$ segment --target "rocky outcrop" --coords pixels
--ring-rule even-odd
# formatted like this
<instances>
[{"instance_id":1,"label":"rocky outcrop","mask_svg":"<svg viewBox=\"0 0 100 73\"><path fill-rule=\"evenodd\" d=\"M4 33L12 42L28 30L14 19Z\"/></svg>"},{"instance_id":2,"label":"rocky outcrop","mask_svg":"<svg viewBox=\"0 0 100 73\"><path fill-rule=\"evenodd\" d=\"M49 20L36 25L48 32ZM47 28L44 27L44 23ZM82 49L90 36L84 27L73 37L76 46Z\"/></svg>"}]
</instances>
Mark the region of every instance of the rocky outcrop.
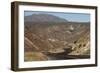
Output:
<instances>
[{"instance_id":1,"label":"rocky outcrop","mask_svg":"<svg viewBox=\"0 0 100 73\"><path fill-rule=\"evenodd\" d=\"M77 41L75 41L72 47L72 52L67 55L90 55L90 36L89 32L86 32L83 36L82 34L82 38L81 36Z\"/></svg>"}]
</instances>

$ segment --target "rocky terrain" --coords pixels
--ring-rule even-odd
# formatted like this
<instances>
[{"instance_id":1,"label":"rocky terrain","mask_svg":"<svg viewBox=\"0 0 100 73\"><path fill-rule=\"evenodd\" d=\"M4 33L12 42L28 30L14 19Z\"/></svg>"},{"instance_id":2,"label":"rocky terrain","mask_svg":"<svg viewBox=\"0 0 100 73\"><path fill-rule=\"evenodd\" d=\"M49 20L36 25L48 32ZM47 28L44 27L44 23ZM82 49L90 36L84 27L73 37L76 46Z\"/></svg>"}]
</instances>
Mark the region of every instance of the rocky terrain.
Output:
<instances>
[{"instance_id":1,"label":"rocky terrain","mask_svg":"<svg viewBox=\"0 0 100 73\"><path fill-rule=\"evenodd\" d=\"M25 19L24 25L25 23L24 37L25 35L24 39L25 55L25 61L36 61L53 60L70 59L74 59L89 58L90 56L90 23L88 22L70 22L67 20L60 18L59 17L48 14L34 14L30 16L25 16L24 21Z\"/></svg>"}]
</instances>

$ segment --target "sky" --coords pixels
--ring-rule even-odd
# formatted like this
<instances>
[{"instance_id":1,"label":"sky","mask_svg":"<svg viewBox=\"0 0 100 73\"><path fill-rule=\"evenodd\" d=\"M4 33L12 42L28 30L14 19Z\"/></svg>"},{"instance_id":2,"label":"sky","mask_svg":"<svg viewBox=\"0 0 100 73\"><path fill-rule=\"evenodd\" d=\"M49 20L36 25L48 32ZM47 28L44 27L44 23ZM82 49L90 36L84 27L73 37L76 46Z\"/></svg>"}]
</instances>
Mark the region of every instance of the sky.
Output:
<instances>
[{"instance_id":1,"label":"sky","mask_svg":"<svg viewBox=\"0 0 100 73\"><path fill-rule=\"evenodd\" d=\"M24 15L27 16L34 14L50 14L58 17L63 18L69 21L78 22L90 22L90 14L84 13L74 13L60 12L51 12L37 11L24 11Z\"/></svg>"}]
</instances>

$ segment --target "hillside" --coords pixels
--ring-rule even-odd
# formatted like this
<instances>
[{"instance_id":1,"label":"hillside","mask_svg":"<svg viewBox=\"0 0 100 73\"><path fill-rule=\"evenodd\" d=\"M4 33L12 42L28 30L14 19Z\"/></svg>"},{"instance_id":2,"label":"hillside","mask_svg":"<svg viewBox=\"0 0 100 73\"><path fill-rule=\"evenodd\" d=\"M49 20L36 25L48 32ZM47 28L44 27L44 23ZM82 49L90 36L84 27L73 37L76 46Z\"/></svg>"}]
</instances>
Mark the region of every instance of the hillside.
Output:
<instances>
[{"instance_id":1,"label":"hillside","mask_svg":"<svg viewBox=\"0 0 100 73\"><path fill-rule=\"evenodd\" d=\"M72 49L73 50L70 54L69 52L69 55L90 55L90 40L89 36L90 38L89 32L86 32L83 36L76 41L75 41L73 46Z\"/></svg>"}]
</instances>

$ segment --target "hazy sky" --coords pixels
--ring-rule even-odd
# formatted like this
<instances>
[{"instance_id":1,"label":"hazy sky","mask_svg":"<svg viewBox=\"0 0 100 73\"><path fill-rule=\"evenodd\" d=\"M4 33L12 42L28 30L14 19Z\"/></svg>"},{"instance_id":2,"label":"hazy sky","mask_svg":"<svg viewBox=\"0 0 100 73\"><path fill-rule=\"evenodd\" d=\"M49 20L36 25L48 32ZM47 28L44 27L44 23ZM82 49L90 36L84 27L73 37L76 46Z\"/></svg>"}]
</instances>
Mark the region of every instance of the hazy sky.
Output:
<instances>
[{"instance_id":1,"label":"hazy sky","mask_svg":"<svg viewBox=\"0 0 100 73\"><path fill-rule=\"evenodd\" d=\"M25 10L24 15L27 16L34 14L49 14L60 17L61 18L63 18L69 21L82 22L90 22L90 14L82 13L70 13L64 12L66 13L62 12L51 12L37 11L26 11Z\"/></svg>"}]
</instances>

